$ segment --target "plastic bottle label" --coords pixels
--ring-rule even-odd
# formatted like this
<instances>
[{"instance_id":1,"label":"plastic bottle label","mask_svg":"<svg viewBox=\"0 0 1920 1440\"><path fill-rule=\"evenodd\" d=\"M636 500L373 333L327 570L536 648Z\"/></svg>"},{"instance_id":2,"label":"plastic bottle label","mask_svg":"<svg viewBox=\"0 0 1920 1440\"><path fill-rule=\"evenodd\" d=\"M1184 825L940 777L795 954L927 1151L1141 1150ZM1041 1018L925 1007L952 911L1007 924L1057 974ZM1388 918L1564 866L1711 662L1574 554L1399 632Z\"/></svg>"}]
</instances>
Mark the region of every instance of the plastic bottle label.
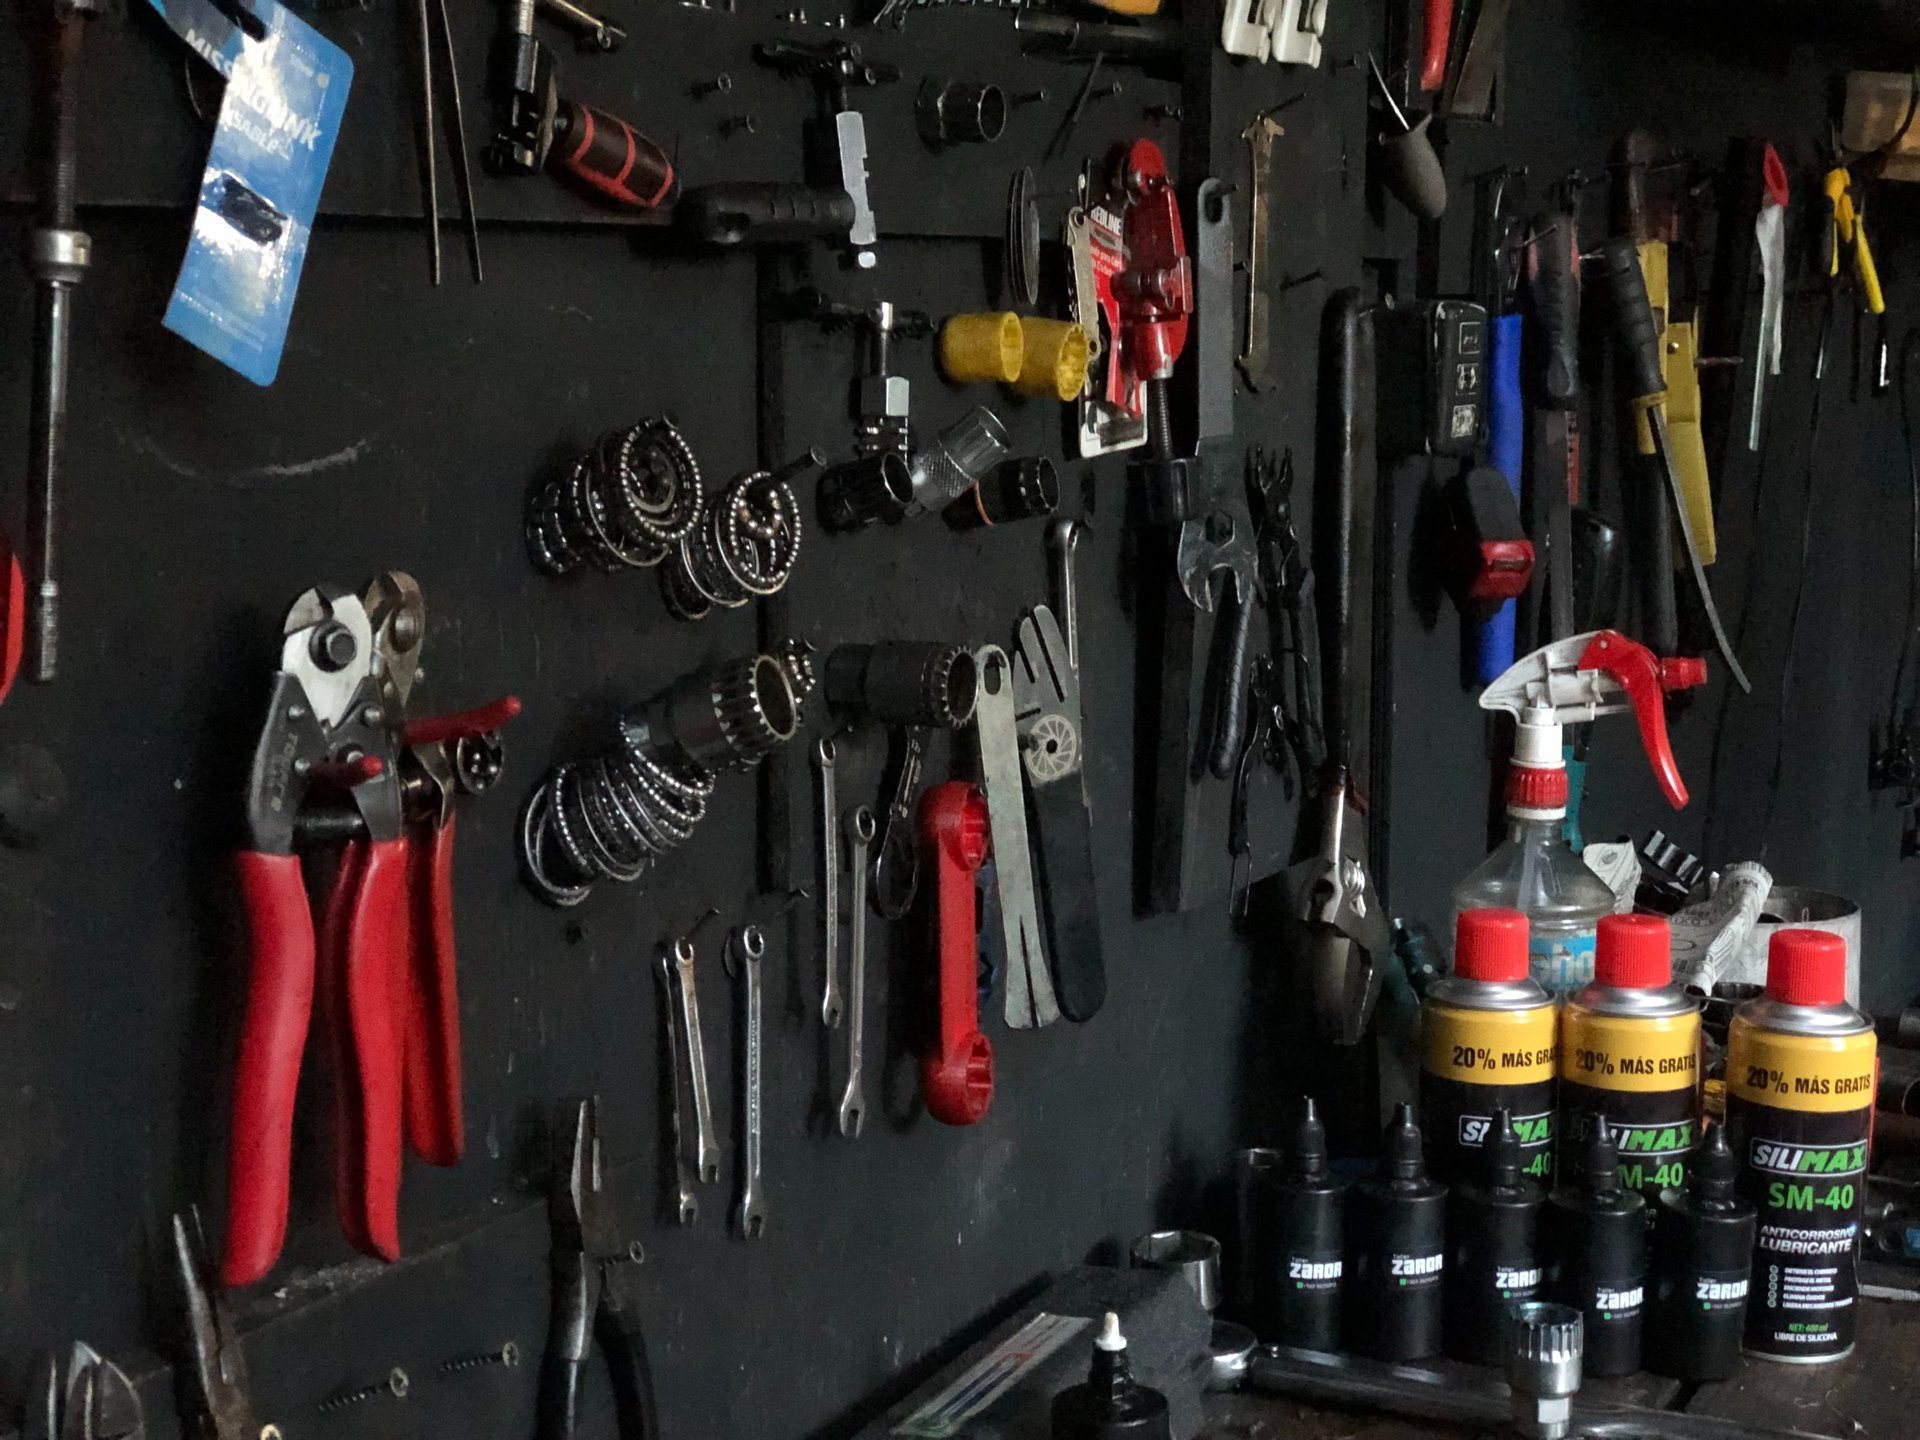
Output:
<instances>
[{"instance_id":1,"label":"plastic bottle label","mask_svg":"<svg viewBox=\"0 0 1920 1440\"><path fill-rule=\"evenodd\" d=\"M1532 978L1551 993L1578 989L1592 982L1595 969L1596 929L1583 929L1568 933L1543 933L1535 931L1529 941L1529 970Z\"/></svg>"}]
</instances>

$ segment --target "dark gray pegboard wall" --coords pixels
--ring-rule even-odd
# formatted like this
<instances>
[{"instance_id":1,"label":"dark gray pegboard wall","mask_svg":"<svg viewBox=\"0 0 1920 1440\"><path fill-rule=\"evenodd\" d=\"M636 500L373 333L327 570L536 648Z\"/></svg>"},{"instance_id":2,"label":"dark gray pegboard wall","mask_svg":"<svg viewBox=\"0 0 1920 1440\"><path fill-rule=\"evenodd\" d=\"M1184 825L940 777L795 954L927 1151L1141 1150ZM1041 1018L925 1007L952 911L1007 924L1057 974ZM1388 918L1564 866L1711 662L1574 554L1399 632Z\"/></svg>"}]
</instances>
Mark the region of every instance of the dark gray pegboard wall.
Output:
<instances>
[{"instance_id":1,"label":"dark gray pegboard wall","mask_svg":"<svg viewBox=\"0 0 1920 1440\"><path fill-rule=\"evenodd\" d=\"M1222 1184L1233 1145L1268 1139L1308 1060L1272 989L1286 956L1216 908L1143 921L1132 914L1134 705L1156 682L1135 665L1137 594L1121 465L1065 466L1066 510L1090 520L1081 599L1098 882L1113 998L1092 1025L994 1037L999 1091L985 1124L953 1132L918 1114L907 1039L918 930L887 931L872 1015L887 1044L870 1131L852 1143L826 1133L810 908L775 926L769 973L767 1239L749 1246L727 1236L733 1157L691 1231L660 1222L654 946L713 905L731 922L755 908L755 781L726 779L698 838L637 887L605 887L577 914L548 911L518 884L510 841L517 801L550 762L587 742L598 717L756 639L746 612L685 626L666 617L650 576L538 578L518 539L526 485L607 426L670 410L716 477L756 462L754 261L684 257L599 217L547 179L481 182L487 283L470 287L451 230L447 285L426 286L405 73L407 6L320 16L361 67L278 382L255 390L160 329L200 152L177 45L137 6L93 27L83 172L97 262L79 297L74 443L66 496L67 673L52 690L22 685L0 714L0 744L50 751L72 795L52 834L0 858L0 1393L18 1397L34 1353L81 1335L112 1354L170 1354L176 1338L163 1247L167 1214L195 1201L219 1224L230 1047L241 985L228 851L281 613L298 589L402 565L426 588L430 693L443 706L520 693L502 787L464 808L458 880L469 1158L456 1172L410 1166L402 1210L408 1265L350 1268L332 1216L319 1073L309 1075L282 1292L252 1296L255 1392L291 1437L527 1433L534 1368L488 1370L324 1419L311 1407L335 1390L514 1339L532 1360L544 1340L541 1112L559 1095L598 1092L624 1221L646 1244L646 1321L669 1435L790 1435L851 1429L1035 1279L1163 1221L1223 1226ZM1905 594L1905 484L1892 401L1851 403L1830 388L1807 597L1768 858L1782 878L1849 891L1867 904L1867 999L1897 1005L1920 979L1904 952L1917 928L1891 811L1864 796L1865 730L1890 674ZM1411 227L1366 220L1364 72L1336 64L1379 41L1373 7L1334 1L1326 67L1316 73L1215 64L1187 75L1186 102L1211 144L1140 116L1180 88L1127 71L1041 178L1053 223L1083 158L1142 131L1238 184L1244 226L1246 119L1297 92L1276 157L1276 275L1320 273L1276 301L1277 388L1240 404L1244 439L1290 445L1310 478L1317 331L1329 287L1362 281L1361 253L1413 256ZM814 256L813 278L846 300L878 295L939 314L996 303L994 248L1008 167L1037 159L1084 72L1019 57L1004 13L954 10L873 42L908 74L870 106L882 268L863 281ZM1764 131L1789 144L1806 187L1837 50L1795 37L1751 52L1639 11L1556 0L1516 11L1505 126L1454 137L1456 178L1497 160L1592 167L1633 123L1714 160L1729 133ZM558 56L574 89L672 137L688 179L794 176L810 89L754 67L752 41L799 30L748 0L737 16L639 0L620 57ZM898 635L1002 642L1047 581L1037 526L957 538L927 523L845 539L810 534L789 596L793 631L821 644ZM1741 639L1758 691L1729 712L1711 859L1757 853L1798 529L1813 302L1796 299L1755 550L1750 465L1721 478L1722 598L1762 571ZM1443 925L1446 890L1483 850L1486 769L1481 718L1459 686L1451 614L1430 634L1400 609L1393 867L1396 911ZM931 157L907 129L912 86L927 71L1050 90L993 150ZM783 338L784 444L845 450L852 340L793 328ZM1668 818L1622 726L1599 744L1589 830L1639 832ZM1054 408L952 390L917 342L905 351L922 427L995 402L1023 445L1062 455ZM24 280L1 288L0 455L23 454L31 304ZM719 1106L733 1135L731 999L709 929L701 977ZM1697 805L1670 829L1698 837L1719 679L1675 731ZM1916 294L1898 197L1883 198L1877 234L1896 309ZM472 141L481 139L487 13L457 12ZM23 136L27 49L16 27L0 46L0 135ZM796 870L811 874L812 790L799 754L785 768ZM1292 808L1272 785L1257 797L1266 850L1290 833ZM842 798L877 784L879 754L849 740ZM1444 229L1444 278L1464 283L1465 205ZM693 102L687 83L724 68L734 93ZM21 193L24 145L7 145L0 186ZM718 140L724 113L754 113L756 134ZM148 1386L155 1433L171 1434L164 1384ZM1863 47L1879 66L1900 69L1898 46ZM13 209L0 248L15 254L23 218Z\"/></svg>"}]
</instances>

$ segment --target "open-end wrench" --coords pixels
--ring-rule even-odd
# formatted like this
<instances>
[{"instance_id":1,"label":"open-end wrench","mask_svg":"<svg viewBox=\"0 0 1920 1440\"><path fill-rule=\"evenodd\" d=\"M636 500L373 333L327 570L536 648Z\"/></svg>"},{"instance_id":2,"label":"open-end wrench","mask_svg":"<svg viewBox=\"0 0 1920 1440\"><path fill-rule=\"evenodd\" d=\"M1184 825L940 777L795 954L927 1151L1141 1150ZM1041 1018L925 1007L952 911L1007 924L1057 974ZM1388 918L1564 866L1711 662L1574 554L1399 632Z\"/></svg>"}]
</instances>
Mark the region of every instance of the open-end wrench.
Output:
<instances>
[{"instance_id":1,"label":"open-end wrench","mask_svg":"<svg viewBox=\"0 0 1920 1440\"><path fill-rule=\"evenodd\" d=\"M661 988L661 1008L670 1081L671 1108L669 1130L673 1152L677 1189L677 1219L682 1226L692 1225L698 1217L698 1203L686 1158L682 1121L683 1099L681 1079L683 1053L675 1011L677 980L673 958L663 949L658 958L657 971Z\"/></svg>"},{"instance_id":2,"label":"open-end wrench","mask_svg":"<svg viewBox=\"0 0 1920 1440\"><path fill-rule=\"evenodd\" d=\"M842 1021L843 1007L839 974L838 949L840 918L839 893L840 864L839 845L839 821L835 775L836 750L832 738L822 736L814 747L814 762L818 777L822 821L820 851L822 874L822 953L824 969L824 986L821 1011L824 1025L836 1029Z\"/></svg>"},{"instance_id":3,"label":"open-end wrench","mask_svg":"<svg viewBox=\"0 0 1920 1440\"><path fill-rule=\"evenodd\" d=\"M761 1184L762 1154L761 1079L761 964L765 949L764 935L758 926L749 924L735 930L728 940L728 962L743 978L744 1034L743 1070L740 1087L745 1132L739 1197L735 1213L736 1228L742 1239L760 1239L765 1227L765 1207Z\"/></svg>"},{"instance_id":4,"label":"open-end wrench","mask_svg":"<svg viewBox=\"0 0 1920 1440\"><path fill-rule=\"evenodd\" d=\"M1079 656L1076 572L1074 554L1085 528L1083 524L1071 518L1058 518L1049 523L1046 539L1053 562L1055 596L1064 626L1069 666L1077 673Z\"/></svg>"},{"instance_id":5,"label":"open-end wrench","mask_svg":"<svg viewBox=\"0 0 1920 1440\"><path fill-rule=\"evenodd\" d=\"M859 1136L866 1107L863 1083L863 1040L867 915L867 881L868 855L878 827L871 808L861 805L850 810L846 818L847 842L851 852L850 983L850 1008L847 1081L837 1115L841 1133L851 1138Z\"/></svg>"},{"instance_id":6,"label":"open-end wrench","mask_svg":"<svg viewBox=\"0 0 1920 1440\"><path fill-rule=\"evenodd\" d=\"M1241 133L1249 148L1251 183L1249 247L1246 268L1247 300L1247 327L1237 365L1248 387L1257 393L1269 385L1271 306L1267 277L1271 201L1268 195L1273 140L1285 133L1268 112L1257 116Z\"/></svg>"},{"instance_id":7,"label":"open-end wrench","mask_svg":"<svg viewBox=\"0 0 1920 1440\"><path fill-rule=\"evenodd\" d=\"M699 1013L694 966L695 952L690 939L681 936L673 944L673 961L677 969L679 994L696 1124L697 1174L701 1183L713 1183L719 1177L719 1150L714 1135L710 1092Z\"/></svg>"}]
</instances>

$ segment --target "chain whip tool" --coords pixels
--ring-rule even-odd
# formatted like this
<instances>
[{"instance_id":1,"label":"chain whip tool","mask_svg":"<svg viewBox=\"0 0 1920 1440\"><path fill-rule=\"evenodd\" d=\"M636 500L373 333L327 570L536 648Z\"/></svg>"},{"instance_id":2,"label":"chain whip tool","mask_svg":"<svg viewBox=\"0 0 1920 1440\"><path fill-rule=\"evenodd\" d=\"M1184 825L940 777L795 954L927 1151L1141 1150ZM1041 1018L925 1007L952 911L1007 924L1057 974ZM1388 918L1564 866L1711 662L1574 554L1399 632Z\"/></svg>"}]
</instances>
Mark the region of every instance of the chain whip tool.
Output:
<instances>
[{"instance_id":1,"label":"chain whip tool","mask_svg":"<svg viewBox=\"0 0 1920 1440\"><path fill-rule=\"evenodd\" d=\"M671 562L661 570L662 589L669 611L682 620L700 620L716 606L732 609L777 592L786 584L799 553L802 534L801 510L791 483L824 463L824 453L816 447L776 470L751 472L735 479L706 503L703 515L677 546Z\"/></svg>"},{"instance_id":2,"label":"chain whip tool","mask_svg":"<svg viewBox=\"0 0 1920 1440\"><path fill-rule=\"evenodd\" d=\"M1052 1023L1060 1013L1044 951L1036 903L1026 821L1026 802L1010 660L999 646L987 645L973 654L980 679L974 717L983 792L987 802L1006 967L1005 1018L1011 1028L1032 1028Z\"/></svg>"},{"instance_id":3,"label":"chain whip tool","mask_svg":"<svg viewBox=\"0 0 1920 1440\"><path fill-rule=\"evenodd\" d=\"M764 935L759 927L750 924L736 929L728 939L727 963L742 981L743 1031L744 1045L740 1088L744 1125L744 1151L735 1221L740 1238L757 1240L764 1234L766 1217L762 1184L762 1011L761 966L765 949Z\"/></svg>"},{"instance_id":4,"label":"chain whip tool","mask_svg":"<svg viewBox=\"0 0 1920 1440\"><path fill-rule=\"evenodd\" d=\"M868 855L877 828L872 810L864 805L850 809L846 816L847 842L851 853L850 980L850 1010L848 1052L848 1077L838 1111L838 1125L843 1136L858 1138L866 1108L863 1077Z\"/></svg>"},{"instance_id":5,"label":"chain whip tool","mask_svg":"<svg viewBox=\"0 0 1920 1440\"><path fill-rule=\"evenodd\" d=\"M676 1014L677 998L677 974L671 953L662 948L657 963L661 992L661 1011L668 1069L671 1108L669 1126L677 1191L676 1215L679 1225L692 1225L698 1217L698 1201L685 1152L683 1121L683 1051Z\"/></svg>"},{"instance_id":6,"label":"chain whip tool","mask_svg":"<svg viewBox=\"0 0 1920 1440\"><path fill-rule=\"evenodd\" d=\"M822 872L822 952L824 971L824 986L821 1009L823 1023L829 1028L837 1028L841 1023L843 1011L838 959L840 915L839 900L840 863L839 846L839 817L835 776L836 748L832 738L823 737L815 744L814 759L818 778L821 816L820 860Z\"/></svg>"}]
</instances>

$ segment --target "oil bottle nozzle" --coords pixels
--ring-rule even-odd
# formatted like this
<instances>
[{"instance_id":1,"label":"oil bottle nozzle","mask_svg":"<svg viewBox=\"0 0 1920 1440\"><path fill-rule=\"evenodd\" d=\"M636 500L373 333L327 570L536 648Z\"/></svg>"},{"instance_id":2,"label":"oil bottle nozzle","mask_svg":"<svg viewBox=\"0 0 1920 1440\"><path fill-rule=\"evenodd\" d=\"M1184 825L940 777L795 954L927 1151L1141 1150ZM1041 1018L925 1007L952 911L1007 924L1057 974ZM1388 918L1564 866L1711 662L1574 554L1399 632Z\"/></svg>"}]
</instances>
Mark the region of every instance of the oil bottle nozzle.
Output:
<instances>
[{"instance_id":1,"label":"oil bottle nozzle","mask_svg":"<svg viewBox=\"0 0 1920 1440\"><path fill-rule=\"evenodd\" d=\"M1325 1129L1319 1117L1316 1100L1308 1096L1304 1102L1302 1115L1295 1132L1291 1157L1293 1179L1297 1181L1322 1181L1328 1173L1328 1158Z\"/></svg>"},{"instance_id":2,"label":"oil bottle nozzle","mask_svg":"<svg viewBox=\"0 0 1920 1440\"><path fill-rule=\"evenodd\" d=\"M1724 1125L1712 1124L1708 1129L1689 1167L1693 1193L1698 1209L1730 1208L1736 1201L1735 1190L1738 1172L1738 1163L1727 1139Z\"/></svg>"},{"instance_id":3,"label":"oil bottle nozzle","mask_svg":"<svg viewBox=\"0 0 1920 1440\"><path fill-rule=\"evenodd\" d=\"M1387 1128L1380 1167L1381 1178L1391 1181L1417 1181L1423 1177L1424 1165L1422 1136L1415 1122L1412 1104L1402 1102L1396 1106L1393 1119Z\"/></svg>"},{"instance_id":4,"label":"oil bottle nozzle","mask_svg":"<svg viewBox=\"0 0 1920 1440\"><path fill-rule=\"evenodd\" d=\"M1619 1190L1621 1185L1617 1150L1612 1140L1597 1127L1589 1137L1582 1157L1580 1174L1585 1187L1595 1195L1605 1195Z\"/></svg>"},{"instance_id":5,"label":"oil bottle nozzle","mask_svg":"<svg viewBox=\"0 0 1920 1440\"><path fill-rule=\"evenodd\" d=\"M1518 1186L1522 1173L1522 1149L1518 1135L1512 1123L1511 1111L1505 1107L1498 1107L1494 1113L1493 1128L1484 1146L1484 1158L1491 1186L1496 1189L1511 1189Z\"/></svg>"}]
</instances>

